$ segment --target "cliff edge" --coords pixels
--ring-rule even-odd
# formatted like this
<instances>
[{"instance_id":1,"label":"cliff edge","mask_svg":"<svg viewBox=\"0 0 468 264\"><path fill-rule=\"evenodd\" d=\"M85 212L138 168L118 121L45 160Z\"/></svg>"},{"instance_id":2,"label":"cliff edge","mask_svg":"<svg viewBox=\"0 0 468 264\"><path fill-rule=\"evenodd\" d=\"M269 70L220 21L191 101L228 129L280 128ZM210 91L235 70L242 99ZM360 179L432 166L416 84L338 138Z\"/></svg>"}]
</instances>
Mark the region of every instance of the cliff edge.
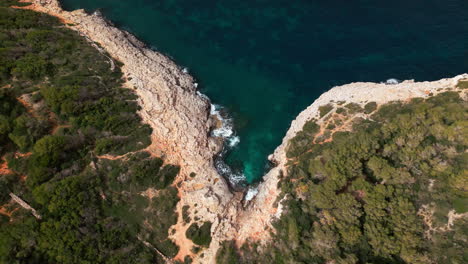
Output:
<instances>
[{"instance_id":1,"label":"cliff edge","mask_svg":"<svg viewBox=\"0 0 468 264\"><path fill-rule=\"evenodd\" d=\"M378 106L393 101L408 101L412 98L418 97L425 98L447 91L457 90L457 85L460 80L468 79L468 74L463 74L451 78L447 78L436 81L416 82L409 80L396 84L377 83L365 82L357 82L335 87L331 89L323 94L293 120L289 129L284 137L281 145L277 147L273 154L269 158L276 166L265 175L262 183L258 188L258 193L254 199L250 201L245 210L239 212L239 226L238 235L236 239L238 246L249 240L263 243L269 239L269 233L263 230L275 231L270 223L281 216L281 203L277 199L281 191L277 188L281 175L287 175L287 159L286 154L289 142L304 126L306 122L313 119L317 119L317 124L321 125L328 115L320 116L320 107L328 105L335 109L341 105L351 103L355 103L363 107L370 102L375 102Z\"/></svg>"},{"instance_id":2,"label":"cliff edge","mask_svg":"<svg viewBox=\"0 0 468 264\"><path fill-rule=\"evenodd\" d=\"M110 57L123 64L122 69L126 86L130 89L134 89L139 98L138 102L141 107L140 114L144 122L152 127L152 143L148 150L155 155L164 157L167 162L180 165L181 171L176 181L181 201L177 206L179 217L178 224L173 227L170 233L172 238L181 249L175 259L183 260L186 255L195 255L191 252L193 245L192 241L186 238L185 233L189 225L183 222L183 207L189 208L187 211L191 219L196 219L200 223L208 221L213 223L212 230L217 230L220 219L228 204L234 197L229 190L226 182L217 172L213 163L213 158L220 150L222 146L222 139L210 137L213 121L210 115L210 102L208 98L197 92L195 80L167 56L151 50L129 33L115 27L97 12L89 14L82 10L69 12L62 9L58 0L33 0L31 5L24 8L46 13L57 17L70 28L85 36L98 50L108 53ZM216 246L204 251L205 258L202 262L211 262L210 258L216 253ZM211 244L216 245L216 237ZM114 62L109 57L111 66Z\"/></svg>"}]
</instances>

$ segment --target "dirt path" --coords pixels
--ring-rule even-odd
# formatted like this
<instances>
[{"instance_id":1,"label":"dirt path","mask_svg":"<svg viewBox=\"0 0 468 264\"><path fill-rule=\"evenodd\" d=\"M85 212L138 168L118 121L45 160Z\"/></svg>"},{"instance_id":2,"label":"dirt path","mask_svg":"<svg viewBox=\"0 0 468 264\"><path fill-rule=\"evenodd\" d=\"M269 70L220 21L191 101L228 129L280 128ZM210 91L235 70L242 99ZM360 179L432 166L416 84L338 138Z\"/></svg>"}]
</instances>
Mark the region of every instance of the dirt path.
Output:
<instances>
[{"instance_id":1,"label":"dirt path","mask_svg":"<svg viewBox=\"0 0 468 264\"><path fill-rule=\"evenodd\" d=\"M68 125L63 124L65 125L56 125L52 128L51 133L52 135L56 134L59 129L62 128L71 128L71 125L66 124Z\"/></svg>"},{"instance_id":2,"label":"dirt path","mask_svg":"<svg viewBox=\"0 0 468 264\"><path fill-rule=\"evenodd\" d=\"M6 207L0 206L0 214L7 216L11 218L11 216L14 211L10 211L5 208Z\"/></svg>"},{"instance_id":3,"label":"dirt path","mask_svg":"<svg viewBox=\"0 0 468 264\"><path fill-rule=\"evenodd\" d=\"M372 114L378 110L374 110L373 112L367 114L363 113L356 113L349 116L344 115L333 112L329 118L323 121L320 125L320 129L318 133L314 136L313 143L316 144L321 144L331 142L334 134L338 132L351 131L353 122L358 118L369 119ZM342 124L332 129L328 129L327 127L332 124L336 123L336 121L342 122ZM320 142L316 141L327 132L330 133L329 137ZM379 105L377 108L378 109Z\"/></svg>"},{"instance_id":4,"label":"dirt path","mask_svg":"<svg viewBox=\"0 0 468 264\"><path fill-rule=\"evenodd\" d=\"M5 157L2 157L1 161L2 163L0 165L0 175L8 175L13 173L13 171L11 171L8 167L8 165L5 159Z\"/></svg>"},{"instance_id":5,"label":"dirt path","mask_svg":"<svg viewBox=\"0 0 468 264\"><path fill-rule=\"evenodd\" d=\"M24 98L25 96L26 95L19 96L21 97L16 98L18 102L19 102L25 107L27 112L32 116L35 118L39 118L38 117L33 108L33 107L29 101Z\"/></svg>"},{"instance_id":6,"label":"dirt path","mask_svg":"<svg viewBox=\"0 0 468 264\"><path fill-rule=\"evenodd\" d=\"M105 154L97 156L97 158L102 159L112 160L116 160L123 159L132 154L143 151L145 150L139 150L141 151L129 152L122 155L119 155Z\"/></svg>"}]
</instances>

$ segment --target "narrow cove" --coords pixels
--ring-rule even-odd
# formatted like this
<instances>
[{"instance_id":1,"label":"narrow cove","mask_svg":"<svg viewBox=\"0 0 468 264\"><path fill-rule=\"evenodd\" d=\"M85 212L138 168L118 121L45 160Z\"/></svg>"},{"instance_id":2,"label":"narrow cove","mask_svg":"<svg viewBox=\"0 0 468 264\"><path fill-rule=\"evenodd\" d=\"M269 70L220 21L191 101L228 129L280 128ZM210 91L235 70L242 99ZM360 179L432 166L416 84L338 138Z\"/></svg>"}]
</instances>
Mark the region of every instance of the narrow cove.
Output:
<instances>
[{"instance_id":1,"label":"narrow cove","mask_svg":"<svg viewBox=\"0 0 468 264\"><path fill-rule=\"evenodd\" d=\"M249 184L259 181L267 168L267 157L280 143L292 119L323 92L334 86L356 81L384 81L388 78L426 80L433 80L465 72L468 67L468 56L464 47L467 40L468 19L465 15L468 3L462 0L440 1L393 1L389 3L375 3L362 0L352 3L337 1L296 1L292 3L278 0L270 1L257 0L245 2L231 1L156 1L146 0L122 1L100 0L63 0L63 6L69 10L84 8L91 12L97 9L118 26L131 32L155 49L171 56L197 78L201 92L208 95L213 103L224 107L223 111L232 119L235 132L240 141L226 152L225 162L234 170L234 174L242 175Z\"/></svg>"}]
</instances>

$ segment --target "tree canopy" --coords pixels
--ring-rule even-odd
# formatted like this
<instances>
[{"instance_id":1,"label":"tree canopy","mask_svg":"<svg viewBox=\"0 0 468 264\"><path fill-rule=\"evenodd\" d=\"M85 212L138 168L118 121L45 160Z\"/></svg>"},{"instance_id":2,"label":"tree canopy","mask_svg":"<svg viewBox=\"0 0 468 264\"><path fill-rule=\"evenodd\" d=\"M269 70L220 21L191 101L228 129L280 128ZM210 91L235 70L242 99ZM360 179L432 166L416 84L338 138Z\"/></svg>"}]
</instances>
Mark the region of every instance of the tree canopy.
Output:
<instances>
[{"instance_id":1,"label":"tree canopy","mask_svg":"<svg viewBox=\"0 0 468 264\"><path fill-rule=\"evenodd\" d=\"M122 75L119 67L111 68L108 54L103 54L83 37L61 25L57 19L47 15L31 11L8 8L10 4L20 4L15 1L1 1L0 6L0 220L0 263L164 263L163 259L153 248L170 258L176 255L178 248L169 238L169 229L177 220L176 205L179 200L173 182L180 168L151 155L145 149L150 143L151 127L142 123L133 91L122 86ZM14 193L35 209L42 216L38 220L28 211L10 199L10 192ZM153 197L144 196L143 192L151 188L158 193ZM152 247L147 247L142 241L149 243ZM120 62L112 61L118 66Z\"/></svg>"}]
</instances>

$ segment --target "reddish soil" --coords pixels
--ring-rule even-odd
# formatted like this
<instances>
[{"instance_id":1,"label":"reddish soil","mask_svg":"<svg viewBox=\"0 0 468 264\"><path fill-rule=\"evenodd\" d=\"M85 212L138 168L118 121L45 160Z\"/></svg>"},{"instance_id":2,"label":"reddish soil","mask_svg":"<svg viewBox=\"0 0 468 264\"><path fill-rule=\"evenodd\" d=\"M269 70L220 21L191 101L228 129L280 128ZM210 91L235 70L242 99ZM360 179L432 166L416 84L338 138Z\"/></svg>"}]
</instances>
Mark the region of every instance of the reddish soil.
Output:
<instances>
[{"instance_id":1,"label":"reddish soil","mask_svg":"<svg viewBox=\"0 0 468 264\"><path fill-rule=\"evenodd\" d=\"M33 154L32 153L32 152L23 153L17 152L16 151L15 156L16 158L21 157L27 157Z\"/></svg>"},{"instance_id":2,"label":"reddish soil","mask_svg":"<svg viewBox=\"0 0 468 264\"><path fill-rule=\"evenodd\" d=\"M11 217L11 216L14 211L10 211L5 208L6 207L0 206L0 214L10 217Z\"/></svg>"},{"instance_id":3,"label":"reddish soil","mask_svg":"<svg viewBox=\"0 0 468 264\"><path fill-rule=\"evenodd\" d=\"M187 230L190 225L189 224L185 224L182 215L182 203L178 202L176 210L178 215L178 220L177 224L172 227L175 231L174 235L172 236L172 240L179 246L179 250L178 254L174 258L174 260L183 262L185 257L188 256L192 258L196 255L192 252L192 249L195 245L191 240L187 238L185 234ZM181 197L181 188L179 188L178 196Z\"/></svg>"},{"instance_id":4,"label":"reddish soil","mask_svg":"<svg viewBox=\"0 0 468 264\"><path fill-rule=\"evenodd\" d=\"M44 8L41 6L26 0L21 0L18 2L25 3L31 3L30 5L26 6L11 6L12 8L21 9L34 10L32 11L47 13L50 15L57 17L63 24L73 24L73 22L64 18L58 14L47 12L45 12Z\"/></svg>"},{"instance_id":5,"label":"reddish soil","mask_svg":"<svg viewBox=\"0 0 468 264\"><path fill-rule=\"evenodd\" d=\"M9 169L7 164L6 162L2 162L0 165L0 175L6 175L14 173Z\"/></svg>"},{"instance_id":6,"label":"reddish soil","mask_svg":"<svg viewBox=\"0 0 468 264\"><path fill-rule=\"evenodd\" d=\"M18 97L17 100L26 108L27 112L33 116L35 118L37 118L37 114L34 111L32 106L29 102L24 99L20 97Z\"/></svg>"},{"instance_id":7,"label":"reddish soil","mask_svg":"<svg viewBox=\"0 0 468 264\"><path fill-rule=\"evenodd\" d=\"M0 175L6 175L14 173L13 171L8 168L8 166L7 162L5 158L5 156L3 156L0 160Z\"/></svg>"},{"instance_id":8,"label":"reddish soil","mask_svg":"<svg viewBox=\"0 0 468 264\"><path fill-rule=\"evenodd\" d=\"M61 128L69 128L72 126L70 125L54 125L54 126L51 131L51 134L54 134L52 135L56 134L57 131Z\"/></svg>"},{"instance_id":9,"label":"reddish soil","mask_svg":"<svg viewBox=\"0 0 468 264\"><path fill-rule=\"evenodd\" d=\"M0 214L10 217L10 221L12 221L11 217L14 212L20 209L16 205L15 207L11 206L13 205L13 203L11 199L9 202L5 204L0 206Z\"/></svg>"}]
</instances>

